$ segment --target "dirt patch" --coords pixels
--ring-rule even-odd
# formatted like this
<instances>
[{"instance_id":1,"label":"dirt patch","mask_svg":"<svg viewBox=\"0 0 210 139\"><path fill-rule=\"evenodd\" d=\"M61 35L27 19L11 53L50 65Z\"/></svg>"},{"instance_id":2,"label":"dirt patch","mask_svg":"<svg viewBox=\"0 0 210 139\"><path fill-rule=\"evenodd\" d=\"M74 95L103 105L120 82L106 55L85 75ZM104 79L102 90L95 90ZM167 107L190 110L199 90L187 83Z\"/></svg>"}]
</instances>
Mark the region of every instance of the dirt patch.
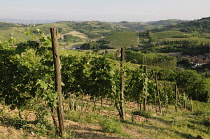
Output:
<instances>
[{"instance_id":1,"label":"dirt patch","mask_svg":"<svg viewBox=\"0 0 210 139\"><path fill-rule=\"evenodd\" d=\"M33 139L37 139L38 137L37 135L32 132L33 133L24 132L24 130L20 129L18 130L12 127L10 127L0 124L0 138L7 139L15 139L22 138ZM47 137L40 137L41 139L45 139Z\"/></svg>"},{"instance_id":2,"label":"dirt patch","mask_svg":"<svg viewBox=\"0 0 210 139\"><path fill-rule=\"evenodd\" d=\"M141 132L140 132L137 130L131 129L133 130L129 129L131 128L123 127L123 130L130 135L131 135L138 139L139 138L140 139L142 135Z\"/></svg>"}]
</instances>

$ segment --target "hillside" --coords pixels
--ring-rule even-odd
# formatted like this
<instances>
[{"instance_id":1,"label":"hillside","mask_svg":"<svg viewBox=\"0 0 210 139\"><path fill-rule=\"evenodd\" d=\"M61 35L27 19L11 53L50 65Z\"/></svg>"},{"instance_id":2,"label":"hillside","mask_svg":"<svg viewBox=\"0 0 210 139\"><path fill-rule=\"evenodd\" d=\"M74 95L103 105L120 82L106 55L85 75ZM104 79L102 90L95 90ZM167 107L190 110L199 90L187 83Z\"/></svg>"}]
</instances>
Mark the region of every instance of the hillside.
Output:
<instances>
[{"instance_id":1,"label":"hillside","mask_svg":"<svg viewBox=\"0 0 210 139\"><path fill-rule=\"evenodd\" d=\"M59 138L58 117L54 109L58 107L58 95L55 90L54 69L51 39L49 36L49 27L58 27L60 60L61 65L62 87L63 101L62 105L64 110L64 124L66 128L66 138L120 138L129 138L133 139L140 138L151 139L174 138L206 139L210 138L210 108L209 101L210 79L207 73L208 67L205 68L205 75L200 75L194 70L185 70L177 67L177 57L168 55L167 52L178 52L192 54L196 55L201 53L205 53L209 50L210 44L196 41L202 39L209 40L208 36L202 36L198 34L182 32L178 30L171 30L158 32L148 31L139 31L132 32L126 27L118 28L116 24L102 23L94 21L90 22L65 22L31 25L30 28L18 27L10 27L14 30L3 30L27 34L30 40L19 43L14 41L14 34L10 35L10 40L0 44L0 77L0 137L7 138ZM101 51L95 48L100 45L116 47L128 47L125 51L125 62L120 62L120 50L116 50L98 47ZM75 45L81 45L80 42L85 44L95 51L87 50L82 50L76 51L63 48ZM187 57L180 62L189 64L191 62ZM205 57L199 56L203 61L208 59ZM103 36L101 32L105 32L108 34Z\"/></svg>"},{"instance_id":2,"label":"hillside","mask_svg":"<svg viewBox=\"0 0 210 139\"><path fill-rule=\"evenodd\" d=\"M156 27L162 27L166 26L175 25L182 23L189 22L187 20L183 20L173 19L167 19L169 20L164 20L149 22L147 22L147 24L152 25Z\"/></svg>"},{"instance_id":3,"label":"hillside","mask_svg":"<svg viewBox=\"0 0 210 139\"><path fill-rule=\"evenodd\" d=\"M114 34L108 36L104 38L105 41L109 41L110 42L109 44L111 48L122 48L120 47L124 48L137 47L139 43L138 40L138 33L134 32L120 32L116 33L112 33Z\"/></svg>"},{"instance_id":4,"label":"hillside","mask_svg":"<svg viewBox=\"0 0 210 139\"><path fill-rule=\"evenodd\" d=\"M8 30L12 28L13 27L23 27L26 25L20 24L10 23L0 22L0 30Z\"/></svg>"},{"instance_id":5,"label":"hillside","mask_svg":"<svg viewBox=\"0 0 210 139\"><path fill-rule=\"evenodd\" d=\"M94 21L79 22L67 21L63 21L52 23L45 24L25 25L6 23L2 23L2 27L0 27L0 34L1 32L0 40L1 42L9 40L10 38L14 39L17 43L25 41L32 38L26 35L26 27L30 28L31 34L35 35L43 33L49 36L49 28L54 27L58 29L59 37L59 46L69 49L77 49L82 46L84 50L85 49L93 49L97 48L101 49L108 48L118 48L123 47L135 49L137 51L157 53L165 53L182 52L185 54L193 56L198 55L205 55L205 53L209 53L210 34L208 29L210 21L210 18L204 18L199 20L186 22L186 21L173 19L157 21L153 22L141 23L130 22L124 21L117 23L113 23ZM85 48L81 45L86 44ZM149 29L151 31L144 31Z\"/></svg>"},{"instance_id":6,"label":"hillside","mask_svg":"<svg viewBox=\"0 0 210 139\"><path fill-rule=\"evenodd\" d=\"M185 20L169 19L167 20L154 21L150 22L132 22L124 21L117 23L113 23L117 26L120 27L127 28L133 31L142 30L150 30L156 28L160 28L165 26L174 25L184 22L186 22Z\"/></svg>"},{"instance_id":7,"label":"hillside","mask_svg":"<svg viewBox=\"0 0 210 139\"><path fill-rule=\"evenodd\" d=\"M178 60L178 63L183 63L182 60L186 58L188 59L188 62L185 61L185 68L199 70L203 72L207 71L206 75L210 69L208 65L210 61L209 57L210 49L210 33L208 33L208 25L210 22L210 18L204 18L199 20L186 22L188 21L172 20L174 19L147 23L152 25L159 26L158 28L149 31L137 30L140 28L136 28L143 23L133 23L125 21L118 23L113 23L117 26L121 25L120 26L127 29L136 30L132 32L125 31L112 33L112 34L102 38L97 41L88 42L81 46L82 49L92 49L96 51L100 49L118 48L123 47L136 51L139 51L143 53L152 53L152 55L156 53L163 53L175 56ZM132 62L136 63L138 58L136 56L133 60L129 58ZM168 25L170 26L163 26Z\"/></svg>"},{"instance_id":8,"label":"hillside","mask_svg":"<svg viewBox=\"0 0 210 139\"><path fill-rule=\"evenodd\" d=\"M126 28L122 28L115 26L116 25L110 23L93 21L89 22L76 22L66 21L62 21L60 22L44 24L39 24L23 25L8 23L3 23L3 21L0 25L1 36L0 37L0 41L5 41L9 39L11 37L13 37L18 41L16 42L20 42L28 39L28 38L25 34L27 26L29 28L32 34L44 33L47 35L51 34L50 33L49 28L56 28L58 29L58 33L62 36L60 40L61 44L71 43L71 44L76 42L68 41L62 39L64 35L70 34L81 39L75 43L79 42L83 43L90 40L94 40L102 38L111 34L114 32L118 31L120 32L130 30ZM21 38L16 39L19 35L23 39L19 39ZM80 34L79 36L74 33L77 32Z\"/></svg>"},{"instance_id":9,"label":"hillside","mask_svg":"<svg viewBox=\"0 0 210 139\"><path fill-rule=\"evenodd\" d=\"M22 24L10 23L0 22L0 28L1 34L0 41L4 41L10 39L8 38L17 32L19 33L13 37L20 36L22 37L21 41L25 39L26 41L27 39L28 38L23 36L25 27L30 27L33 33L37 33L37 27L42 33L49 34L49 29L50 27L54 27L58 28L59 32L59 33L64 34L69 33L73 31L76 31L82 33L88 37L88 40L92 40L102 38L106 36L110 35L115 32L133 31L140 30L145 30L152 29L156 27L162 27L167 25L176 24L182 22L181 20L162 20L160 21L159 21L144 23L129 22L125 21L116 23L107 22L91 21L82 22L66 21L61 21L53 23L41 24L40 23L27 25ZM19 42L20 42L18 38L17 40ZM2 31L4 30L5 32Z\"/></svg>"},{"instance_id":10,"label":"hillside","mask_svg":"<svg viewBox=\"0 0 210 139\"><path fill-rule=\"evenodd\" d=\"M210 17L205 17L207 18L204 18L196 20L186 22L182 22L178 24L166 26L167 27L159 28L159 29L157 28L152 31L162 31L175 30L179 30L183 32L193 33L194 32L209 33L210 33L209 27L210 25Z\"/></svg>"}]
</instances>

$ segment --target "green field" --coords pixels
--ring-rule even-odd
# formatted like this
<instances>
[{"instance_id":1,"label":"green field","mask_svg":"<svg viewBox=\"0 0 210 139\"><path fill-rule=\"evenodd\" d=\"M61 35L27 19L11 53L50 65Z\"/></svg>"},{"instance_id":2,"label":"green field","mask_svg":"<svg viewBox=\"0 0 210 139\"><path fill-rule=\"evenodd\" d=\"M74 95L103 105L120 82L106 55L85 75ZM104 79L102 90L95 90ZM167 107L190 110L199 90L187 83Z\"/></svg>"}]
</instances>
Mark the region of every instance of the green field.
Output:
<instances>
[{"instance_id":1,"label":"green field","mask_svg":"<svg viewBox=\"0 0 210 139\"><path fill-rule=\"evenodd\" d=\"M132 47L137 47L139 43L138 40L138 34L135 32L123 32L119 33L115 33L105 38L104 39L108 41L110 41L110 43L111 47L115 48L119 48L123 47L127 48Z\"/></svg>"}]
</instances>

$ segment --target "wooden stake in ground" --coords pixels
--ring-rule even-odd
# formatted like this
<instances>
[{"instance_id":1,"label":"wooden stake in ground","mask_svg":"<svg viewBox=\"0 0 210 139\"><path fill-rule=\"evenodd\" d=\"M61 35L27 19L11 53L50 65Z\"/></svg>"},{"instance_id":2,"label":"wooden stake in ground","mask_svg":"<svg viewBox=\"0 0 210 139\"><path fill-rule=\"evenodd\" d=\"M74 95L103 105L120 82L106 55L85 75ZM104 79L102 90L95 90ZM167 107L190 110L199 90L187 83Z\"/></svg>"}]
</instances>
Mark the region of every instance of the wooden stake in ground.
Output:
<instances>
[{"instance_id":1,"label":"wooden stake in ground","mask_svg":"<svg viewBox=\"0 0 210 139\"><path fill-rule=\"evenodd\" d=\"M190 100L191 111L193 111L193 104L192 97L191 95Z\"/></svg>"},{"instance_id":2,"label":"wooden stake in ground","mask_svg":"<svg viewBox=\"0 0 210 139\"><path fill-rule=\"evenodd\" d=\"M59 105L57 109L58 120L59 122L60 135L63 136L64 134L64 114L63 110L62 95L61 77L61 70L60 59L58 51L58 47L57 34L57 29L55 28L50 28L52 41L53 55L54 63L55 79L55 91L58 92L58 99Z\"/></svg>"},{"instance_id":3,"label":"wooden stake in ground","mask_svg":"<svg viewBox=\"0 0 210 139\"><path fill-rule=\"evenodd\" d=\"M121 72L120 79L120 88L121 92L120 97L120 117L123 121L125 119L124 110L124 105L123 107L124 103L124 48L121 48L121 57L120 72Z\"/></svg>"},{"instance_id":4,"label":"wooden stake in ground","mask_svg":"<svg viewBox=\"0 0 210 139\"><path fill-rule=\"evenodd\" d=\"M158 97L158 100L159 112L162 113L161 101L160 96L160 92L158 86L157 74L155 77L156 87L156 89Z\"/></svg>"},{"instance_id":5,"label":"wooden stake in ground","mask_svg":"<svg viewBox=\"0 0 210 139\"><path fill-rule=\"evenodd\" d=\"M175 109L177 113L178 109L178 89L176 84L175 87L175 98L176 96L175 100L176 98L175 103Z\"/></svg>"},{"instance_id":6,"label":"wooden stake in ground","mask_svg":"<svg viewBox=\"0 0 210 139\"><path fill-rule=\"evenodd\" d=\"M164 93L166 101L166 108L168 108L168 96L166 88L166 82L164 82Z\"/></svg>"},{"instance_id":7,"label":"wooden stake in ground","mask_svg":"<svg viewBox=\"0 0 210 139\"><path fill-rule=\"evenodd\" d=\"M146 85L146 90L144 90L144 101L143 108L145 112L147 109L146 107L147 103L147 87ZM144 68L145 78L147 78L147 67L145 65Z\"/></svg>"}]
</instances>

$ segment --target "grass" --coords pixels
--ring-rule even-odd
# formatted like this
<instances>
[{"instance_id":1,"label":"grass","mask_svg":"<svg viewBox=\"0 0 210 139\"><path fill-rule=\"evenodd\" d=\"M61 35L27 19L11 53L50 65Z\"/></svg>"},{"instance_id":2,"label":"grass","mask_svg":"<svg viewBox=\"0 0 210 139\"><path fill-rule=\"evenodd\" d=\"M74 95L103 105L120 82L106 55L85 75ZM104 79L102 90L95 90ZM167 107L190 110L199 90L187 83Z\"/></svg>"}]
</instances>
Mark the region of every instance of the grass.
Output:
<instances>
[{"instance_id":1,"label":"grass","mask_svg":"<svg viewBox=\"0 0 210 139\"><path fill-rule=\"evenodd\" d=\"M186 138L199 138L208 139L210 136L209 119L206 117L210 116L209 111L209 103L203 103L194 101L194 110L193 112L179 108L178 112L175 112L174 107L170 105L168 109L164 108L163 114L156 113L151 109L145 113L144 111L140 113L136 108L132 109L126 106L126 114L127 112L126 121L118 123L118 118L116 110L116 115L114 116L109 113L114 110L113 108L105 107L98 107L98 109L107 110L107 113L104 115L98 115L97 112L93 113L89 112L85 114L74 112L72 113L77 113L78 117L77 116L78 121L88 122L100 125L103 132L108 132L115 133L121 136L125 136L129 138L152 138L150 139L156 138L160 139L165 138L179 138L177 139ZM120 131L120 128L124 133L123 135ZM71 117L75 114L71 114L69 116ZM86 119L84 121L84 114ZM133 117L128 115L132 115L133 112Z\"/></svg>"},{"instance_id":2,"label":"grass","mask_svg":"<svg viewBox=\"0 0 210 139\"><path fill-rule=\"evenodd\" d=\"M124 48L136 47L138 44L138 34L135 32L120 32L118 33L114 33L111 35L104 38L106 40L112 42L110 43L111 47L116 48L126 47Z\"/></svg>"},{"instance_id":3,"label":"grass","mask_svg":"<svg viewBox=\"0 0 210 139\"><path fill-rule=\"evenodd\" d=\"M100 124L102 128L102 132L114 133L121 134L123 133L122 129L122 125L119 120L117 120L113 118L105 118L101 120L100 120L99 124Z\"/></svg>"}]
</instances>

